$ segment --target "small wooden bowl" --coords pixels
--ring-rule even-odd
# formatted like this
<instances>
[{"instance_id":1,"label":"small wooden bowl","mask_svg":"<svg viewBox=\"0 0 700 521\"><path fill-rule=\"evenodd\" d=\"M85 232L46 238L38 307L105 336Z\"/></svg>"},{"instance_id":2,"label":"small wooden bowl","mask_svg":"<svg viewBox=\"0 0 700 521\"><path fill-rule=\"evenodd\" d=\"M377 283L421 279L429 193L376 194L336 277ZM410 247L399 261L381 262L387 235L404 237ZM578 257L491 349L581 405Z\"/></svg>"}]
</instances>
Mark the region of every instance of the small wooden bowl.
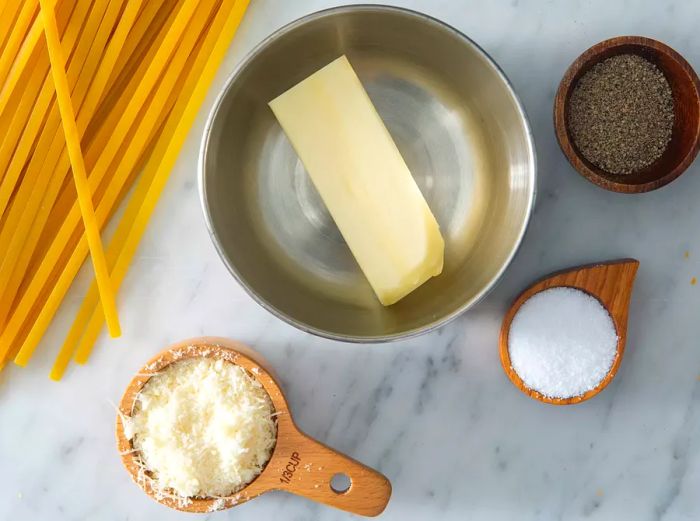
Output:
<instances>
[{"instance_id":1,"label":"small wooden bowl","mask_svg":"<svg viewBox=\"0 0 700 521\"><path fill-rule=\"evenodd\" d=\"M275 378L260 355L244 345L219 337L202 337L181 342L166 349L150 360L131 381L120 402L116 428L117 445L124 465L136 484L155 500L171 508L188 512L203 513L226 509L243 503L271 490L284 490L339 509L365 516L376 516L384 510L391 496L391 485L388 479L378 472L312 439L300 431L291 417L286 400ZM216 358L238 365L260 382L269 395L275 409L277 424L277 440L270 459L260 475L242 489L226 498L192 498L188 504L181 504L174 499L157 495L149 480L139 479L139 468L131 441L125 436L122 418L131 416L137 395L151 376L171 364L186 359L200 357ZM336 474L345 474L351 483L346 490L338 491L333 488L332 479Z\"/></svg>"},{"instance_id":2,"label":"small wooden bowl","mask_svg":"<svg viewBox=\"0 0 700 521\"><path fill-rule=\"evenodd\" d=\"M639 193L651 191L666 185L681 175L694 160L700 147L700 82L694 70L683 57L667 45L652 39L636 36L622 36L603 41L593 46L580 55L567 70L559 86L554 103L554 123L556 135L561 148L571 165L582 175L590 181L608 190L624 193ZM576 146L568 127L569 99L579 79L595 65L608 58L622 54L636 54L655 64L667 78L673 93L675 119L670 143L661 157L651 165L635 173L624 175L612 174L598 167L586 159Z\"/></svg>"},{"instance_id":3,"label":"small wooden bowl","mask_svg":"<svg viewBox=\"0 0 700 521\"><path fill-rule=\"evenodd\" d=\"M601 392L614 378L618 370L624 353L627 335L628 310L633 285L639 262L633 259L624 259L598 264L585 266L553 274L531 286L518 296L504 317L499 339L500 358L504 371L516 387L532 398L548 404L561 405L569 405L586 401ZM528 387L514 370L510 360L508 343L511 324L521 305L537 293L555 287L569 287L581 290L598 299L608 311L614 323L618 337L616 357L608 373L596 387L581 395L569 398L554 398L546 396Z\"/></svg>"}]
</instances>

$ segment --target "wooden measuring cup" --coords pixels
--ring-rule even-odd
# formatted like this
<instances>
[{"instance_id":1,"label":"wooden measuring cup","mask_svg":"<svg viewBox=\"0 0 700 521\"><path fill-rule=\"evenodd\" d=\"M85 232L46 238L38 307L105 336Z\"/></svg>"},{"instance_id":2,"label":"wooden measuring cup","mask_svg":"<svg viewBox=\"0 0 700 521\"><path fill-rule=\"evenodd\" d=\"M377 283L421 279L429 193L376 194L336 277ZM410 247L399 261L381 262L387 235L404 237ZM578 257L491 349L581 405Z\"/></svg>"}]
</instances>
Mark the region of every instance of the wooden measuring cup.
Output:
<instances>
[{"instance_id":1,"label":"wooden measuring cup","mask_svg":"<svg viewBox=\"0 0 700 521\"><path fill-rule=\"evenodd\" d=\"M384 510L391 495L391 485L388 479L378 472L332 449L302 433L294 423L279 385L261 356L242 344L223 338L203 337L181 342L169 347L152 358L130 382L120 402L116 428L117 444L123 463L133 479L150 497L167 506L182 511L201 513L225 509L245 502L271 490L284 490L339 509L365 516L376 516ZM246 369L250 375L260 382L269 395L275 409L277 424L277 440L270 459L260 475L241 490L226 498L193 498L185 504L175 498L163 497L155 492L149 479L139 479L140 470L131 441L125 437L122 416L131 417L137 395L149 378L170 364L181 360L199 357L221 359ZM346 490L335 490L330 483L336 474L346 475L351 482Z\"/></svg>"},{"instance_id":2,"label":"wooden measuring cup","mask_svg":"<svg viewBox=\"0 0 700 521\"><path fill-rule=\"evenodd\" d=\"M627 336L628 311L634 281L640 262L634 259L622 259L596 264L583 266L555 273L532 285L517 297L504 317L500 333L499 344L500 358L504 371L515 386L528 396L542 402L557 405L570 405L590 399L604 389L613 379L617 373L624 353ZM509 351L509 334L512 321L522 305L536 294L555 287L568 287L581 290L598 299L607 310L613 321L618 338L615 358L609 371L597 386L581 395L568 398L555 398L544 395L528 387L512 367Z\"/></svg>"}]
</instances>

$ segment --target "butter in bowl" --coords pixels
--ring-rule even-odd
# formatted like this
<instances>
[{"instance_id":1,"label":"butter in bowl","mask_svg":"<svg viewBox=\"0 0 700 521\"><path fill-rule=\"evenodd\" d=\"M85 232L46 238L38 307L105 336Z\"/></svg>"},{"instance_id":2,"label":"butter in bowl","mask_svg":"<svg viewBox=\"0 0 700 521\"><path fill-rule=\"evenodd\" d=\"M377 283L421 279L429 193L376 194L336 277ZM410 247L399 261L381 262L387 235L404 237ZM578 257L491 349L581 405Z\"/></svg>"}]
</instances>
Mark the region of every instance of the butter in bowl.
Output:
<instances>
[{"instance_id":1,"label":"butter in bowl","mask_svg":"<svg viewBox=\"0 0 700 521\"><path fill-rule=\"evenodd\" d=\"M256 301L278 317L303 330L332 339L353 342L381 342L413 336L439 327L479 301L499 280L522 240L532 209L535 191L535 148L525 113L505 76L489 56L467 37L446 24L419 13L394 7L361 5L329 9L297 20L263 41L234 72L214 105L205 128L199 163L200 189L206 222L215 245L227 268Z\"/></svg>"},{"instance_id":2,"label":"butter in bowl","mask_svg":"<svg viewBox=\"0 0 700 521\"><path fill-rule=\"evenodd\" d=\"M269 103L297 152L348 246L381 303L386 306L395 303L432 277L440 274L443 268L444 242L437 223L395 144L346 57L341 56Z\"/></svg>"}]
</instances>

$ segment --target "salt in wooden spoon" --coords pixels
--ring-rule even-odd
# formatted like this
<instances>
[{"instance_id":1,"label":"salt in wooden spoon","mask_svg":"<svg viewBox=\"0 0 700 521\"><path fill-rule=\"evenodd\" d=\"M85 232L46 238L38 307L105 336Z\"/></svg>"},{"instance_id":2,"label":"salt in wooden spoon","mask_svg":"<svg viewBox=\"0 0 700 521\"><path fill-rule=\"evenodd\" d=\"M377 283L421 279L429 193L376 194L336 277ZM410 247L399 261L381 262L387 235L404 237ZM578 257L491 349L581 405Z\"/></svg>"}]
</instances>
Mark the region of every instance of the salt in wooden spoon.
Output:
<instances>
[{"instance_id":1,"label":"salt in wooden spoon","mask_svg":"<svg viewBox=\"0 0 700 521\"><path fill-rule=\"evenodd\" d=\"M291 417L286 400L275 378L260 355L244 345L224 338L202 337L175 344L152 358L131 381L120 402L116 427L117 443L123 462L131 477L150 497L169 507L183 511L200 513L226 509L245 502L271 490L284 490L339 509L365 516L376 516L384 510L391 495L391 485L388 479L378 472L312 439L300 431ZM277 441L269 462L258 477L241 490L227 498L194 498L187 504L156 494L150 484L150 480L138 479L139 469L131 442L125 437L122 416L131 416L137 394L152 375L174 362L196 356L222 359L242 367L261 383L269 395L277 414ZM336 474L346 475L351 483L346 490L338 491L331 487L331 481Z\"/></svg>"},{"instance_id":2,"label":"salt in wooden spoon","mask_svg":"<svg viewBox=\"0 0 700 521\"><path fill-rule=\"evenodd\" d=\"M624 353L627 335L628 312L632 289L639 262L633 259L623 259L614 261L580 267L556 273L534 284L518 296L504 317L499 339L500 359L505 372L516 387L529 396L545 403L560 405L567 405L581 402L590 399L604 389L616 375ZM523 303L539 292L555 287L569 287L581 290L598 299L608 311L614 323L618 337L617 352L613 363L608 373L596 387L581 395L569 398L554 398L545 396L526 385L512 367L508 347L509 333L512 320Z\"/></svg>"}]
</instances>

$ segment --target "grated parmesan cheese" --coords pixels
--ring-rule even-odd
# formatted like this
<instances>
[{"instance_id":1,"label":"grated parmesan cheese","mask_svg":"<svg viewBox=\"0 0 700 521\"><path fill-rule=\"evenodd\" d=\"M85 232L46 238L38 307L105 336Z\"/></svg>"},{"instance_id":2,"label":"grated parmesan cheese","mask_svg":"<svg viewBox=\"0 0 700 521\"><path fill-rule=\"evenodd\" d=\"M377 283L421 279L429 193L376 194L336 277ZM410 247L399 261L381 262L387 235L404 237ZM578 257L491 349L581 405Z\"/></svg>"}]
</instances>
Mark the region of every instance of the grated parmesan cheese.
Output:
<instances>
[{"instance_id":1,"label":"grated parmesan cheese","mask_svg":"<svg viewBox=\"0 0 700 521\"><path fill-rule=\"evenodd\" d=\"M176 362L150 378L137 396L131 420L124 422L126 436L131 440L145 471L140 479L148 479L157 494L168 497L174 493L181 498L198 497L220 497L230 495L242 488L256 477L270 458L276 439L276 429L273 405L263 386L241 367L225 361L200 357Z\"/></svg>"}]
</instances>

